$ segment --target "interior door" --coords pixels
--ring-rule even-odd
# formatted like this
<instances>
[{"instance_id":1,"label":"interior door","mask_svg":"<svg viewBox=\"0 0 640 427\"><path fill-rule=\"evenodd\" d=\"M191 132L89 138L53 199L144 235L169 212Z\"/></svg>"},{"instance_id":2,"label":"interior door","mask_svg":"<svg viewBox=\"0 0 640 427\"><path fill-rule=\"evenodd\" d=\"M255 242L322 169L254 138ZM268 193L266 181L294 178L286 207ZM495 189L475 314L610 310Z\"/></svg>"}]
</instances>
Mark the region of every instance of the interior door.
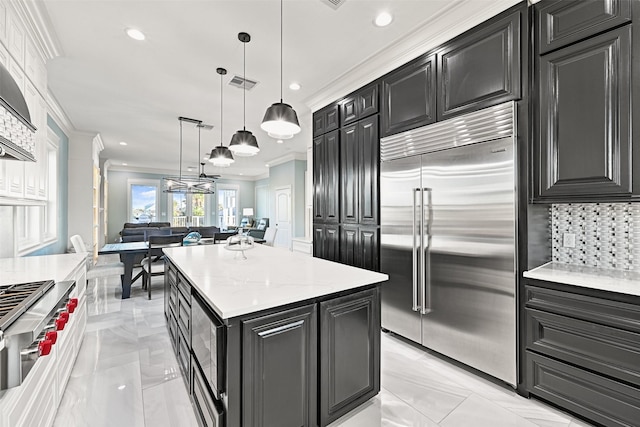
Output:
<instances>
[{"instance_id":1,"label":"interior door","mask_svg":"<svg viewBox=\"0 0 640 427\"><path fill-rule=\"evenodd\" d=\"M276 219L275 224L277 231L274 246L281 247L291 248L291 187L276 189L275 195L276 203L276 208L275 215Z\"/></svg>"}]
</instances>

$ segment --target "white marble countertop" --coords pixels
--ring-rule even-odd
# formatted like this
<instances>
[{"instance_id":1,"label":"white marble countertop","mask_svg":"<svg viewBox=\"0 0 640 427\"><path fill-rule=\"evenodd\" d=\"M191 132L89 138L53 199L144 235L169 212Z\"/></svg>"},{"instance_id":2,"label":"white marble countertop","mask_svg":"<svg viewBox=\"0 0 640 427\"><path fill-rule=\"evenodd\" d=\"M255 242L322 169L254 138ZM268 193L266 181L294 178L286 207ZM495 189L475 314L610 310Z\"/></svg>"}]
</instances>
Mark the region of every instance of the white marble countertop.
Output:
<instances>
[{"instance_id":1,"label":"white marble countertop","mask_svg":"<svg viewBox=\"0 0 640 427\"><path fill-rule=\"evenodd\" d=\"M631 271L603 269L594 267L572 265L555 262L550 262L541 266L523 273L524 277L600 290L640 296L640 273Z\"/></svg>"},{"instance_id":2,"label":"white marble countertop","mask_svg":"<svg viewBox=\"0 0 640 427\"><path fill-rule=\"evenodd\" d=\"M252 249L245 252L248 260L236 259L236 252L226 250L222 244L215 245L192 246L164 249L165 254L191 282L221 318L226 319L305 300L388 280L387 275L311 257L279 248L257 245Z\"/></svg>"},{"instance_id":3,"label":"white marble countertop","mask_svg":"<svg viewBox=\"0 0 640 427\"><path fill-rule=\"evenodd\" d=\"M23 257L9 258L0 258L0 285L4 285L52 279L56 281L61 281L67 278L86 257L86 254L77 254L63 254Z\"/></svg>"}]
</instances>

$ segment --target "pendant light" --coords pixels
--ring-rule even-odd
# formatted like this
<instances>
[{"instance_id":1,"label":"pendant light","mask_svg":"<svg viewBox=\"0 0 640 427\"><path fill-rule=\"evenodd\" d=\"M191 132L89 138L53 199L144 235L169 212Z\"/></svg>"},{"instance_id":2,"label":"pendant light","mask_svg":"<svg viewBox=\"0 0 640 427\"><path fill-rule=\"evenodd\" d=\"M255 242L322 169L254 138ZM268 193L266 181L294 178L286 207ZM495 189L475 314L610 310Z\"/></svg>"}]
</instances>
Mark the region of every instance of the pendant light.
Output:
<instances>
[{"instance_id":1,"label":"pendant light","mask_svg":"<svg viewBox=\"0 0 640 427\"><path fill-rule=\"evenodd\" d=\"M220 120L220 146L216 147L211 151L209 160L214 166L223 167L228 167L235 161L230 150L223 145L223 76L227 74L227 70L223 68L217 68L216 71L220 76L220 85L221 89L220 94L221 99Z\"/></svg>"},{"instance_id":2,"label":"pendant light","mask_svg":"<svg viewBox=\"0 0 640 427\"><path fill-rule=\"evenodd\" d=\"M243 130L239 130L234 134L230 143L229 148L235 155L242 156L255 156L260 150L256 139L252 132L246 130L246 49L246 45L251 39L250 35L244 32L238 33L238 38L243 44L244 48L243 59L244 63L243 74Z\"/></svg>"},{"instance_id":3,"label":"pendant light","mask_svg":"<svg viewBox=\"0 0 640 427\"><path fill-rule=\"evenodd\" d=\"M163 177L163 183L164 185L163 192L170 193L201 194L214 194L214 177L203 174L194 176L182 175L183 139L183 122L194 123L198 129L198 162L200 157L200 150L202 121L185 117L179 117L180 131L179 176L173 176Z\"/></svg>"},{"instance_id":4,"label":"pendant light","mask_svg":"<svg viewBox=\"0 0 640 427\"><path fill-rule=\"evenodd\" d=\"M272 137L282 139L287 139L301 131L296 112L289 104L283 103L283 0L280 0L280 49L281 53L280 70L280 102L272 104L267 110L260 127Z\"/></svg>"}]
</instances>

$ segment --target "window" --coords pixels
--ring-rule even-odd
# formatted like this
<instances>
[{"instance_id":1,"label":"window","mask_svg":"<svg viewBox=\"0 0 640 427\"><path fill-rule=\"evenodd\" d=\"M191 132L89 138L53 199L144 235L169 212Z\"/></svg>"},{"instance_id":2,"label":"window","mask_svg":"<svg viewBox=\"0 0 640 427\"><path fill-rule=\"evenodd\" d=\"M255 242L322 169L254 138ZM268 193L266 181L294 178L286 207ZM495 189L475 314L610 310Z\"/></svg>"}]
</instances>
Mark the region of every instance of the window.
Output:
<instances>
[{"instance_id":1,"label":"window","mask_svg":"<svg viewBox=\"0 0 640 427\"><path fill-rule=\"evenodd\" d=\"M157 216L156 207L158 203L159 183L157 180L134 180L130 179L128 182L129 189L128 196L128 210L129 222L147 223L156 221Z\"/></svg>"},{"instance_id":2,"label":"window","mask_svg":"<svg viewBox=\"0 0 640 427\"><path fill-rule=\"evenodd\" d=\"M231 226L236 226L238 223L237 203L239 190L237 186L225 186L219 185L217 189L218 191L218 224L221 229L225 229Z\"/></svg>"},{"instance_id":3,"label":"window","mask_svg":"<svg viewBox=\"0 0 640 427\"><path fill-rule=\"evenodd\" d=\"M194 226L194 227L206 225L207 203L205 203L206 194L195 194L171 193L171 197L169 197L170 211L172 215L170 219L173 226L178 227Z\"/></svg>"}]
</instances>

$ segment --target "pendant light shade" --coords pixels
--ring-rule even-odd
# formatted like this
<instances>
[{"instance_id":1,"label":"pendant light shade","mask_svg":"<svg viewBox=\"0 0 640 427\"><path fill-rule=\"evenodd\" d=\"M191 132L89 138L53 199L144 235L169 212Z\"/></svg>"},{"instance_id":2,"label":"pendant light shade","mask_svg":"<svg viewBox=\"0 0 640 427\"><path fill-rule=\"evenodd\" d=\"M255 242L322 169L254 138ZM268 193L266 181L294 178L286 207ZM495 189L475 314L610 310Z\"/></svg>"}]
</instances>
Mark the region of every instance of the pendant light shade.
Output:
<instances>
[{"instance_id":1,"label":"pendant light shade","mask_svg":"<svg viewBox=\"0 0 640 427\"><path fill-rule=\"evenodd\" d=\"M227 70L223 68L217 68L216 72L220 75L221 98L220 117L221 115L220 124L220 146L213 148L210 154L209 160L214 166L221 167L229 167L235 161L229 148L225 147L222 142L223 140L223 76L227 74Z\"/></svg>"},{"instance_id":2,"label":"pendant light shade","mask_svg":"<svg viewBox=\"0 0 640 427\"><path fill-rule=\"evenodd\" d=\"M280 139L284 140L293 138L293 134L279 134L268 132L268 135L272 138L276 139Z\"/></svg>"},{"instance_id":3,"label":"pendant light shade","mask_svg":"<svg viewBox=\"0 0 640 427\"><path fill-rule=\"evenodd\" d=\"M255 156L260 150L257 140L251 132L246 130L246 89L244 85L246 85L246 45L251 39L248 33L242 32L238 34L238 39L243 43L244 47L243 93L243 129L236 132L233 136L229 145L229 149L237 156Z\"/></svg>"},{"instance_id":4,"label":"pendant light shade","mask_svg":"<svg viewBox=\"0 0 640 427\"><path fill-rule=\"evenodd\" d=\"M293 135L299 133L301 129L299 123L296 111L288 104L281 102L273 104L268 108L262 121L261 128L270 134L281 135Z\"/></svg>"},{"instance_id":5,"label":"pendant light shade","mask_svg":"<svg viewBox=\"0 0 640 427\"><path fill-rule=\"evenodd\" d=\"M238 130L234 135L231 140L230 147L236 155L241 156L252 156L257 154L260 150L256 139L252 132L244 130Z\"/></svg>"},{"instance_id":6,"label":"pendant light shade","mask_svg":"<svg viewBox=\"0 0 640 427\"><path fill-rule=\"evenodd\" d=\"M301 130L296 112L290 105L283 102L283 20L283 0L280 0L280 45L280 101L271 105L267 110L260 127L271 136L280 139L289 139L284 136L294 135L300 132Z\"/></svg>"}]
</instances>

